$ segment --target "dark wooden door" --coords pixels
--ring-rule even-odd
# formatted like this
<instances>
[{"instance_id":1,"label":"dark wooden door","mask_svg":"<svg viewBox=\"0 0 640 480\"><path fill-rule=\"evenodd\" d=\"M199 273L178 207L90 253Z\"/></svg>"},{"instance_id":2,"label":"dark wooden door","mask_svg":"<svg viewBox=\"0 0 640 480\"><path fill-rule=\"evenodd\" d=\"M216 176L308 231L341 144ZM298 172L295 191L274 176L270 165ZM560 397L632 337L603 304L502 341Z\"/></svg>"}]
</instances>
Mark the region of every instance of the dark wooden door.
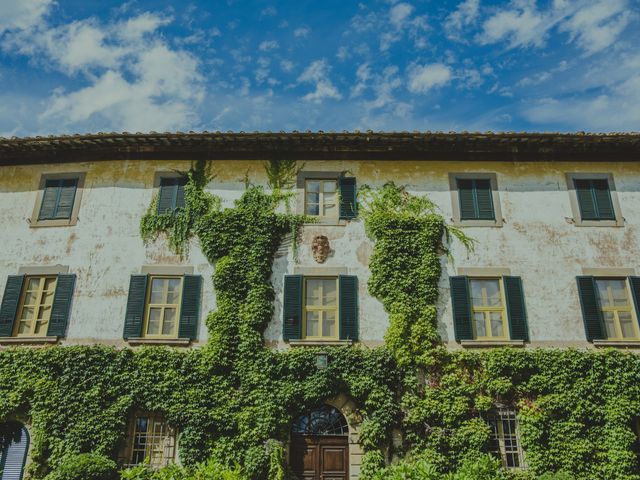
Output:
<instances>
[{"instance_id":1,"label":"dark wooden door","mask_svg":"<svg viewBox=\"0 0 640 480\"><path fill-rule=\"evenodd\" d=\"M293 472L299 480L348 480L348 436L318 435L291 435L290 464Z\"/></svg>"}]
</instances>

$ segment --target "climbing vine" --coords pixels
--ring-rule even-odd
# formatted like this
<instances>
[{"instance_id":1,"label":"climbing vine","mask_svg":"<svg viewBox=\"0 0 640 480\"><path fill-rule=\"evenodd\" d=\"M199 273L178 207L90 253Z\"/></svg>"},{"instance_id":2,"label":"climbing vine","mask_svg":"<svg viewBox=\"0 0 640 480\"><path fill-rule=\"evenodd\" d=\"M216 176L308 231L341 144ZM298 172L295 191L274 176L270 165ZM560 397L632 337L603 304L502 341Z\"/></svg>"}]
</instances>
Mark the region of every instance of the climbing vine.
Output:
<instances>
[{"instance_id":1,"label":"climbing vine","mask_svg":"<svg viewBox=\"0 0 640 480\"><path fill-rule=\"evenodd\" d=\"M447 224L429 199L414 196L392 183L377 190L362 188L361 211L368 235L375 241L368 288L389 314L390 324L383 347L369 349L361 346L322 348L328 359L327 368L317 368L318 348L275 350L265 347L263 333L273 315L275 295L271 279L274 255L287 234L296 237L306 219L289 211L285 204L298 167L273 161L268 164L270 191L251 184L231 208L223 208L221 200L204 189L213 176L202 161L186 173L185 206L172 214L158 214L155 199L140 222L141 238L150 243L163 234L175 252L185 255L193 238L215 270L216 310L208 315L209 342L203 348L183 351L164 347L119 350L104 346L51 347L39 349L17 348L0 351L0 419L29 416L34 436L30 474L39 479L73 453L93 452L115 458L122 444L129 415L136 409L162 412L180 432L180 459L187 466L208 460L225 465L241 464L250 479L281 479L286 475L281 445L288 437L290 424L297 415L344 392L358 405L351 421L361 422L360 441L365 450L362 478L378 478L382 467L392 459L419 459L435 475L480 458L487 449L490 431L483 417L496 402L519 406L522 441L526 450L529 475L563 471L579 479L640 479L631 420L640 415L640 361L636 355L615 351L535 350L496 349L479 353L446 351L438 334L436 305L449 236L453 236L471 248L471 240Z\"/></svg>"}]
</instances>

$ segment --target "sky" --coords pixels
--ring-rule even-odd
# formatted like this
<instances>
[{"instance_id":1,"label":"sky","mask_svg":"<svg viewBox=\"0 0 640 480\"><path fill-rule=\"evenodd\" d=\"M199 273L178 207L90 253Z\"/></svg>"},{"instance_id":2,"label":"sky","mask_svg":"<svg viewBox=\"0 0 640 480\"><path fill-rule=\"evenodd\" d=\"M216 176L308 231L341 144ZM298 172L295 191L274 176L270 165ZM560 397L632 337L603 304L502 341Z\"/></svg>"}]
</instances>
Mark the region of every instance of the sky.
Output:
<instances>
[{"instance_id":1,"label":"sky","mask_svg":"<svg viewBox=\"0 0 640 480\"><path fill-rule=\"evenodd\" d=\"M255 0L173 1L0 0L0 137L102 132L197 131L366 131L580 131L603 132L640 131L640 0L516 0L499 2L486 0L268 1Z\"/></svg>"}]
</instances>

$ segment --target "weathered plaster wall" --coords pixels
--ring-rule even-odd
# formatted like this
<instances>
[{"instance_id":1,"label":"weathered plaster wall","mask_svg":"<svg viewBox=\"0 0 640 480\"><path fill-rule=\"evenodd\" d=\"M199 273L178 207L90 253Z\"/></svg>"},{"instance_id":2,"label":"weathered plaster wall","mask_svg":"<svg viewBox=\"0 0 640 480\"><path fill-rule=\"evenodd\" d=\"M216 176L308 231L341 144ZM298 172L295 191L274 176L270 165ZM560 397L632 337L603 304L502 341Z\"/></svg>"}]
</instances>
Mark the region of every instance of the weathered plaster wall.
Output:
<instances>
[{"instance_id":1,"label":"weathered plaster wall","mask_svg":"<svg viewBox=\"0 0 640 480\"><path fill-rule=\"evenodd\" d=\"M362 183L379 186L390 180L406 185L413 194L429 194L447 219L453 217L448 172L496 172L504 221L502 228L475 227L464 230L478 241L475 252L469 254L457 243L452 244L455 266L443 259L445 270L441 283L440 330L445 340L455 347L447 278L463 267L506 267L523 278L532 346L587 346L575 281L583 268L606 267L634 268L640 274L640 165L629 163L506 163L382 161L313 161L306 164L308 170L333 172L349 170ZM0 292L4 289L7 275L16 273L23 266L67 264L78 277L66 343L98 342L120 344L130 274L139 273L143 265L190 265L205 278L199 340L206 341L205 316L215 305L210 266L194 241L189 257L183 260L171 253L162 241L144 247L139 235L139 221L153 196L153 179L156 171L187 170L189 161L124 161L86 164L0 167L0 216L3 226L0 236ZM365 344L380 344L388 321L379 302L367 295L368 261L373 246L365 236L363 222L359 219L344 226L313 225L305 228L296 260L291 250L284 249L274 264L273 280L277 295L274 318L265 335L268 343L281 346L281 316L282 276L298 267L347 268L348 273L359 276L360 298L360 337ZM623 227L577 227L569 222L572 217L565 177L566 172L612 172L625 222ZM87 171L78 224L72 227L30 228L27 219L31 217L41 173ZM266 184L261 161L216 162L213 166L217 175L208 188L223 199L223 206L228 206L243 193L245 173L253 183ZM321 267L313 259L310 246L313 236L321 233L329 237L333 253Z\"/></svg>"}]
</instances>

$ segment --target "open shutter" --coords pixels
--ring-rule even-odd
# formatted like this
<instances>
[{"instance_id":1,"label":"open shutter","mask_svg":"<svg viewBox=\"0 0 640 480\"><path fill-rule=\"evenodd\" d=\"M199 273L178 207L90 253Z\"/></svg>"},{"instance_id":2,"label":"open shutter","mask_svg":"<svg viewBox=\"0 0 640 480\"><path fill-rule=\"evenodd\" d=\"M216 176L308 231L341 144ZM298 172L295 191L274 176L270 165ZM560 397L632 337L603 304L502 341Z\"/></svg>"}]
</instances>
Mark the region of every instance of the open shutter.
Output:
<instances>
[{"instance_id":1,"label":"open shutter","mask_svg":"<svg viewBox=\"0 0 640 480\"><path fill-rule=\"evenodd\" d=\"M606 179L595 179L591 181L593 186L592 193L594 201L596 206L598 219L603 220L615 220L615 213L613 207L609 185L608 180Z\"/></svg>"},{"instance_id":2,"label":"open shutter","mask_svg":"<svg viewBox=\"0 0 640 480\"><path fill-rule=\"evenodd\" d=\"M520 277L506 276L503 279L505 292L507 311L509 322L510 340L520 340L529 341L527 319L522 282Z\"/></svg>"},{"instance_id":3,"label":"open shutter","mask_svg":"<svg viewBox=\"0 0 640 480\"><path fill-rule=\"evenodd\" d=\"M129 293L127 303L124 330L123 335L124 339L134 338L138 338L142 336L142 332L148 276L146 275L132 275L130 281Z\"/></svg>"},{"instance_id":4,"label":"open shutter","mask_svg":"<svg viewBox=\"0 0 640 480\"><path fill-rule=\"evenodd\" d=\"M605 339L606 335L594 277L590 276L578 276L577 281L578 289L585 328L586 337L589 342L597 339Z\"/></svg>"},{"instance_id":5,"label":"open shutter","mask_svg":"<svg viewBox=\"0 0 640 480\"><path fill-rule=\"evenodd\" d=\"M284 280L283 317L283 340L301 339L302 333L302 319L303 297L303 275L285 275Z\"/></svg>"},{"instance_id":6,"label":"open shutter","mask_svg":"<svg viewBox=\"0 0 640 480\"><path fill-rule=\"evenodd\" d=\"M12 335L15 320L19 304L24 279L24 275L13 275L8 277L0 309L0 337L7 337Z\"/></svg>"},{"instance_id":7,"label":"open shutter","mask_svg":"<svg viewBox=\"0 0 640 480\"><path fill-rule=\"evenodd\" d=\"M475 193L477 209L477 219L482 220L495 220L495 215L490 180L488 179L478 179L474 180L475 186Z\"/></svg>"},{"instance_id":8,"label":"open shutter","mask_svg":"<svg viewBox=\"0 0 640 480\"><path fill-rule=\"evenodd\" d=\"M45 220L54 219L55 217L56 206L58 201L59 187L59 181L47 180L44 187L42 201L38 218L40 220Z\"/></svg>"},{"instance_id":9,"label":"open shutter","mask_svg":"<svg viewBox=\"0 0 640 480\"><path fill-rule=\"evenodd\" d=\"M157 212L159 214L172 213L174 209L177 196L178 185L175 178L162 178L160 182L160 187Z\"/></svg>"},{"instance_id":10,"label":"open shutter","mask_svg":"<svg viewBox=\"0 0 640 480\"><path fill-rule=\"evenodd\" d=\"M460 212L460 220L471 220L476 219L473 186L473 181L470 179L457 179L457 185L459 198Z\"/></svg>"},{"instance_id":11,"label":"open shutter","mask_svg":"<svg viewBox=\"0 0 640 480\"><path fill-rule=\"evenodd\" d=\"M340 177L339 180L340 200L339 213L341 219L352 219L356 217L357 213L357 203L356 181L355 177Z\"/></svg>"},{"instance_id":12,"label":"open shutter","mask_svg":"<svg viewBox=\"0 0 640 480\"><path fill-rule=\"evenodd\" d=\"M473 340L473 334L470 297L469 294L469 284L467 276L455 276L450 278L450 286L455 336L456 341L467 340Z\"/></svg>"},{"instance_id":13,"label":"open shutter","mask_svg":"<svg viewBox=\"0 0 640 480\"><path fill-rule=\"evenodd\" d=\"M179 329L179 337L193 340L197 338L197 334L200 312L202 285L202 277L198 275L185 275L183 279L182 302L181 307Z\"/></svg>"},{"instance_id":14,"label":"open shutter","mask_svg":"<svg viewBox=\"0 0 640 480\"><path fill-rule=\"evenodd\" d=\"M640 277L633 277L629 277L629 281L636 311L636 317L640 323Z\"/></svg>"},{"instance_id":15,"label":"open shutter","mask_svg":"<svg viewBox=\"0 0 640 480\"><path fill-rule=\"evenodd\" d=\"M56 219L67 219L71 218L77 187L77 179L66 179L61 181L55 216Z\"/></svg>"},{"instance_id":16,"label":"open shutter","mask_svg":"<svg viewBox=\"0 0 640 480\"><path fill-rule=\"evenodd\" d=\"M29 436L28 431L25 426L14 422L0 423L0 438L7 437L11 439L5 449L0 444L0 480L22 480L24 467L29 446Z\"/></svg>"},{"instance_id":17,"label":"open shutter","mask_svg":"<svg viewBox=\"0 0 640 480\"><path fill-rule=\"evenodd\" d=\"M57 278L56 287L47 334L48 336L65 337L74 289L76 277L74 274L60 274Z\"/></svg>"},{"instance_id":18,"label":"open shutter","mask_svg":"<svg viewBox=\"0 0 640 480\"><path fill-rule=\"evenodd\" d=\"M358 285L357 276L343 275L339 275L339 311L340 340L358 340L359 327L358 316Z\"/></svg>"}]
</instances>

